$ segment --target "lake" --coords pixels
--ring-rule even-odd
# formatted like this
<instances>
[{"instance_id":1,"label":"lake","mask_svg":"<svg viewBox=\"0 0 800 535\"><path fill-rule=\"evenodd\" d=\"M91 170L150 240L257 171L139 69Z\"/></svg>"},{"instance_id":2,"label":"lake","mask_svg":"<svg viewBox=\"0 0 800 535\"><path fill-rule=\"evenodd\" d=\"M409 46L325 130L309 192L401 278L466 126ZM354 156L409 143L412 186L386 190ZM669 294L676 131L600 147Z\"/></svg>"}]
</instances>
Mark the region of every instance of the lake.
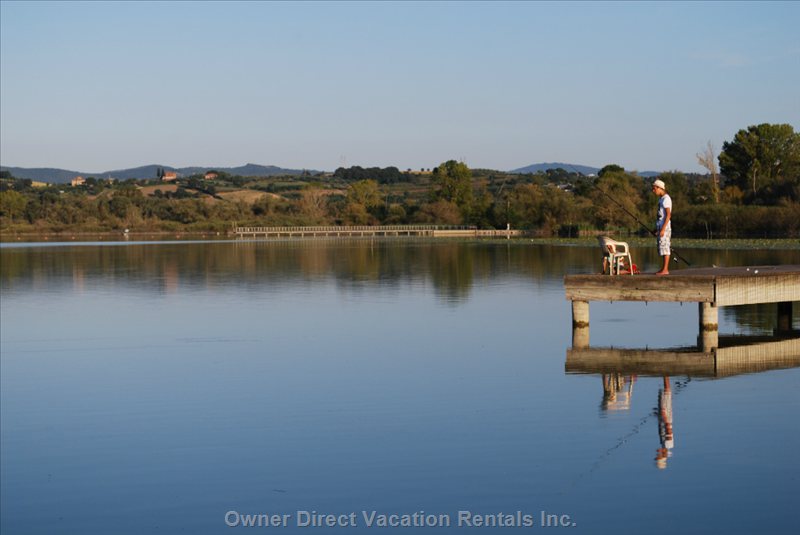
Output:
<instances>
[{"instance_id":1,"label":"lake","mask_svg":"<svg viewBox=\"0 0 800 535\"><path fill-rule=\"evenodd\" d=\"M571 344L571 314L562 283L564 274L600 271L599 248L528 243L365 239L331 240L5 244L0 245L0 530L3 534L286 533L510 533L565 529L572 533L793 533L800 521L800 366L745 368L728 376L646 373L622 369L566 371L566 357ZM698 341L696 303L592 303L592 346L658 349L693 346ZM800 264L800 250L686 250L680 253L697 266ZM771 335L777 321L775 305L722 308L720 333L753 336ZM644 271L657 270L655 248L633 248L634 259ZM800 328L800 310L795 302L794 328Z\"/></svg>"}]
</instances>

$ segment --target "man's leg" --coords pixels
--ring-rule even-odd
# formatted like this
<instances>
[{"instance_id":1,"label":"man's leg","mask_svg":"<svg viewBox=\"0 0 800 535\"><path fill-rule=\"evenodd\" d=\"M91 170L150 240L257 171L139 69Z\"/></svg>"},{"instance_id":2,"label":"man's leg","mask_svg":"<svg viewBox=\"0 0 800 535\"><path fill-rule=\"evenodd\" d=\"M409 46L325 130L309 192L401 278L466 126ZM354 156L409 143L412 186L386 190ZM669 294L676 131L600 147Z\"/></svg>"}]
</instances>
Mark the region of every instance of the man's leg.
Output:
<instances>
[{"instance_id":1,"label":"man's leg","mask_svg":"<svg viewBox=\"0 0 800 535\"><path fill-rule=\"evenodd\" d=\"M660 271L655 274L660 275L668 275L669 273L669 267L670 255L666 255L662 257L663 259L663 263L662 267Z\"/></svg>"},{"instance_id":2,"label":"man's leg","mask_svg":"<svg viewBox=\"0 0 800 535\"><path fill-rule=\"evenodd\" d=\"M671 251L671 229L668 228L664 234L665 235L658 238L658 245L659 253L663 259L663 264L661 270L655 274L660 275L669 275L669 263Z\"/></svg>"}]
</instances>

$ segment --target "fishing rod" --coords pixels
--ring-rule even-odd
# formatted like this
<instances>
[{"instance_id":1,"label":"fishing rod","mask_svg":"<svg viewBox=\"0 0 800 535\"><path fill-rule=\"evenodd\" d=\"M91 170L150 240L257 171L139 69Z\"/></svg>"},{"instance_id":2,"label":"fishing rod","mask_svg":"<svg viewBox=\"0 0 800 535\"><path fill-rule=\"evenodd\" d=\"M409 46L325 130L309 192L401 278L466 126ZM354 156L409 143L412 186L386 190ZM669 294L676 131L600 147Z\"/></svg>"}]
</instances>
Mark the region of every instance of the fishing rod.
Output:
<instances>
[{"instance_id":1,"label":"fishing rod","mask_svg":"<svg viewBox=\"0 0 800 535\"><path fill-rule=\"evenodd\" d=\"M597 185L593 183L591 184L602 193L617 206L639 223L642 227L655 237L659 238L658 234L648 226L643 223L639 218L627 209L617 200ZM676 262L680 261L684 262L687 266L691 266L690 262L689 262L677 252L674 248L670 247L670 251L673 258Z\"/></svg>"},{"instance_id":2,"label":"fishing rod","mask_svg":"<svg viewBox=\"0 0 800 535\"><path fill-rule=\"evenodd\" d=\"M656 238L660 238L652 228L641 221L636 215L631 212L623 205L608 193L597 185L594 181L591 181L591 185L599 191L615 204L618 207L637 222L643 228ZM670 247L671 256L676 262L680 261L684 262L687 266L691 266L690 262L689 262L677 252L674 248ZM583 177L586 176L570 166L577 174Z\"/></svg>"}]
</instances>

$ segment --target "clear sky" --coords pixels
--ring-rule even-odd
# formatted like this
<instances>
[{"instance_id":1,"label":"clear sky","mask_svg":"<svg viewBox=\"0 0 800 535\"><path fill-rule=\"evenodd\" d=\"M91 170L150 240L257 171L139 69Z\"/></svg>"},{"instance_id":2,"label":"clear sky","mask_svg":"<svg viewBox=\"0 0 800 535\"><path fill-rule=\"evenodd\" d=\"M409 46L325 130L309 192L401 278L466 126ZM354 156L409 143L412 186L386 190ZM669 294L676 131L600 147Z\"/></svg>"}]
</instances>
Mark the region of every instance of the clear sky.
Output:
<instances>
[{"instance_id":1,"label":"clear sky","mask_svg":"<svg viewBox=\"0 0 800 535\"><path fill-rule=\"evenodd\" d=\"M374 3L142 2L1 2L0 11L0 161L5 166L52 167L98 172L148 164L227 167L249 163L324 170L353 165L410 168L431 167L452 158L472 166L508 170L533 163L558 161L597 166L615 162L630 170L677 170L701 172L694 156L710 141L718 148L751 123L788 123L800 131L800 2L666 2L578 3L510 2Z\"/></svg>"}]
</instances>

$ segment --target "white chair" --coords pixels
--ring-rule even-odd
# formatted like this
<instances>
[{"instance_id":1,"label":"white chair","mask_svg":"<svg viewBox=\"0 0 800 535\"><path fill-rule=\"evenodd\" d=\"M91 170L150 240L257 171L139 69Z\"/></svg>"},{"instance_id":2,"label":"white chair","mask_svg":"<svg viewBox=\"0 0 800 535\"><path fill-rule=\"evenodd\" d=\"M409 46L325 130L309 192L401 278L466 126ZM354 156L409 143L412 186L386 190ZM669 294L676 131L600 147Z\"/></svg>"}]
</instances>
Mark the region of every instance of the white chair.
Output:
<instances>
[{"instance_id":1,"label":"white chair","mask_svg":"<svg viewBox=\"0 0 800 535\"><path fill-rule=\"evenodd\" d=\"M604 273L607 268L609 275L619 275L623 270L624 264L623 260L627 259L627 268L630 274L633 275L633 265L627 242L616 241L607 236L599 236L598 241L604 254Z\"/></svg>"}]
</instances>

